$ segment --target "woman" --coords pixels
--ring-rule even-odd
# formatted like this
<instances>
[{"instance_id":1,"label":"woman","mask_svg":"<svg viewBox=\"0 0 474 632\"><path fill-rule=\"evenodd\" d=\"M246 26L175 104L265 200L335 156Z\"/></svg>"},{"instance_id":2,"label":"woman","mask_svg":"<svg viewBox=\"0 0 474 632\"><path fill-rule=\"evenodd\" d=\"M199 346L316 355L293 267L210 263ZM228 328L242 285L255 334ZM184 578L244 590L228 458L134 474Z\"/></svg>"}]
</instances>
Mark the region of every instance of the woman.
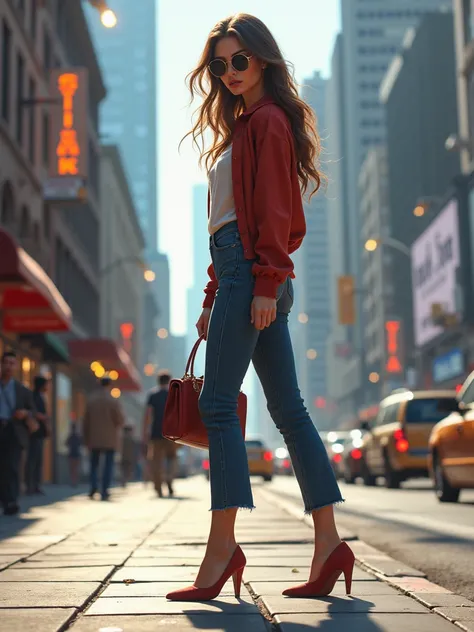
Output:
<instances>
[{"instance_id":1,"label":"woman","mask_svg":"<svg viewBox=\"0 0 474 632\"><path fill-rule=\"evenodd\" d=\"M213 133L212 147L202 154L209 174L209 223L211 262L202 313L197 324L198 333L207 338L205 378L200 398L200 411L209 436L212 523L206 553L194 586L167 594L169 599L195 601L215 598L232 575L237 597L240 593L240 583L246 559L235 539L234 528L238 508L253 509L246 452L236 410L239 390L251 360L263 386L271 416L285 439L302 493L306 512L312 514L315 532L315 549L308 583L284 591L287 596L323 596L331 592L338 577L344 572L349 593L354 559L351 549L340 540L334 521L333 504L343 501L323 444L307 412L298 387L287 319L293 302L293 265L289 255L300 246L306 230L301 194L312 184L314 193L322 181L316 166L320 147L311 109L299 98L294 83L273 36L262 22L251 15L239 14L219 22L211 32L197 68L190 76L191 94L200 93L205 97L192 133L195 142L209 127Z\"/></svg>"}]
</instances>

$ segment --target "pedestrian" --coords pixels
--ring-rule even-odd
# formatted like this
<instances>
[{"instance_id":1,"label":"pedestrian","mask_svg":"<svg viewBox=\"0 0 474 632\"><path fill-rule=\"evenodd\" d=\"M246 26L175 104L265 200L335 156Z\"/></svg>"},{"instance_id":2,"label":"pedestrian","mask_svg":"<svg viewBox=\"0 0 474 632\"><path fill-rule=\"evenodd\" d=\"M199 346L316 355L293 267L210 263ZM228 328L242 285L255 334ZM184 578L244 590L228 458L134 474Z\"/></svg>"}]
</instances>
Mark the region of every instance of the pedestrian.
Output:
<instances>
[{"instance_id":1,"label":"pedestrian","mask_svg":"<svg viewBox=\"0 0 474 632\"><path fill-rule=\"evenodd\" d=\"M122 484L124 488L128 484L134 475L137 459L137 445L134 436L134 427L131 425L125 425L124 430L122 444L121 463Z\"/></svg>"},{"instance_id":2,"label":"pedestrian","mask_svg":"<svg viewBox=\"0 0 474 632\"><path fill-rule=\"evenodd\" d=\"M124 424L124 417L121 406L118 400L113 398L111 394L112 381L109 377L105 377L100 380L100 389L90 397L87 403L83 421L83 439L90 453L90 498L93 499L99 488L99 467L102 456L104 460L101 478L101 497L104 502L109 499L109 488L112 481L115 452L120 448L120 434Z\"/></svg>"},{"instance_id":3,"label":"pedestrian","mask_svg":"<svg viewBox=\"0 0 474 632\"><path fill-rule=\"evenodd\" d=\"M48 385L48 379L41 375L35 377L34 384L33 398L36 411L36 419L38 423L38 429L30 435L28 449L26 464L26 484L27 494L31 495L36 494L45 495L41 487L43 463L44 440L51 434L50 420L47 413L45 395Z\"/></svg>"},{"instance_id":4,"label":"pedestrian","mask_svg":"<svg viewBox=\"0 0 474 632\"><path fill-rule=\"evenodd\" d=\"M237 412L239 390L251 360L262 384L270 414L288 445L307 513L312 515L315 533L315 546L308 583L289 589L283 594L294 596L317 596L330 594L340 573L345 571L350 585L354 557L349 547L341 542L335 524L333 506L343 501L323 443L306 409L299 390L287 320L293 301L293 264L290 256L302 243L306 228L301 193L318 190L322 177L318 169L320 145L312 109L300 99L290 71L271 32L258 18L240 13L221 21L212 29L197 67L190 75L191 95L205 92L191 135L205 139L210 128L213 133L211 145L202 155L209 175L209 198L208 221L212 262L201 315L197 323L198 333L207 338L204 384L199 399L200 414L208 431L212 521L206 552L194 586L167 594L173 600L203 600L215 598L232 575L238 596L246 559L235 538L234 528L238 508L254 508L246 451Z\"/></svg>"},{"instance_id":5,"label":"pedestrian","mask_svg":"<svg viewBox=\"0 0 474 632\"><path fill-rule=\"evenodd\" d=\"M82 439L78 430L77 425L74 421L71 425L70 432L66 441L66 445L68 450L68 459L69 465L70 483L73 487L77 487L81 468L81 453Z\"/></svg>"},{"instance_id":6,"label":"pedestrian","mask_svg":"<svg viewBox=\"0 0 474 632\"><path fill-rule=\"evenodd\" d=\"M35 418L35 410L32 392L13 377L17 370L17 357L13 351L8 351L3 354L1 361L0 371L0 501L5 515L14 515L19 512L20 474L22 451L28 448L29 434L34 432L39 428Z\"/></svg>"},{"instance_id":7,"label":"pedestrian","mask_svg":"<svg viewBox=\"0 0 474 632\"><path fill-rule=\"evenodd\" d=\"M148 398L145 414L143 434L143 442L149 445L148 455L153 483L159 498L163 497L162 485L164 478L167 484L169 496L174 496L173 480L176 474L177 456L177 445L163 437L162 431L164 412L168 394L171 375L168 371L164 370L158 374L158 389L151 392Z\"/></svg>"}]
</instances>

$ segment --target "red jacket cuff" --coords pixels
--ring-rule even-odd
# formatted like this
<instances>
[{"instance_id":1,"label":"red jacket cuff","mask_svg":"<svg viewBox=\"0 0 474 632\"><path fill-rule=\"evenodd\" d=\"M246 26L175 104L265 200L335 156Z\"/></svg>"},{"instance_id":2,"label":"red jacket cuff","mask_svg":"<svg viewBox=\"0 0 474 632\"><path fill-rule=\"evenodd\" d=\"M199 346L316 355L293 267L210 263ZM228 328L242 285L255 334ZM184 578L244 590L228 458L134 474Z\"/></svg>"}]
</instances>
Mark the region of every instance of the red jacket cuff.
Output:
<instances>
[{"instance_id":1,"label":"red jacket cuff","mask_svg":"<svg viewBox=\"0 0 474 632\"><path fill-rule=\"evenodd\" d=\"M206 293L205 298L202 305L203 308L212 308L214 301L215 295L212 293Z\"/></svg>"},{"instance_id":2,"label":"red jacket cuff","mask_svg":"<svg viewBox=\"0 0 474 632\"><path fill-rule=\"evenodd\" d=\"M253 294L255 296L262 296L275 299L277 294L277 289L280 284L278 280L276 279L264 276L256 276Z\"/></svg>"}]
</instances>

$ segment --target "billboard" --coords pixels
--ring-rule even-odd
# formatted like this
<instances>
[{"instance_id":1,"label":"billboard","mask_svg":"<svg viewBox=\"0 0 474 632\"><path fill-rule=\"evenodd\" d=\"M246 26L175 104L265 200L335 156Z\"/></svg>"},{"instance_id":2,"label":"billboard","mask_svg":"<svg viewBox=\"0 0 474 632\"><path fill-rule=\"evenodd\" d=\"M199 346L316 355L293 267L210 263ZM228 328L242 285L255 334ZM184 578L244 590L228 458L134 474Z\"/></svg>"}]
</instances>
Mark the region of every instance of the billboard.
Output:
<instances>
[{"instance_id":1,"label":"billboard","mask_svg":"<svg viewBox=\"0 0 474 632\"><path fill-rule=\"evenodd\" d=\"M414 243L411 249L411 257L415 345L420 347L426 344L442 333L443 328L433 320L433 314L439 307L447 315L460 314L462 299L462 290L459 279L460 257L458 207L457 199L450 201L432 223Z\"/></svg>"},{"instance_id":2,"label":"billboard","mask_svg":"<svg viewBox=\"0 0 474 632\"><path fill-rule=\"evenodd\" d=\"M87 180L88 172L88 74L87 68L58 68L51 71L50 76L50 96L58 103L51 108L49 177L44 186L44 195L47 200L69 199L73 200L85 198L85 184Z\"/></svg>"}]
</instances>

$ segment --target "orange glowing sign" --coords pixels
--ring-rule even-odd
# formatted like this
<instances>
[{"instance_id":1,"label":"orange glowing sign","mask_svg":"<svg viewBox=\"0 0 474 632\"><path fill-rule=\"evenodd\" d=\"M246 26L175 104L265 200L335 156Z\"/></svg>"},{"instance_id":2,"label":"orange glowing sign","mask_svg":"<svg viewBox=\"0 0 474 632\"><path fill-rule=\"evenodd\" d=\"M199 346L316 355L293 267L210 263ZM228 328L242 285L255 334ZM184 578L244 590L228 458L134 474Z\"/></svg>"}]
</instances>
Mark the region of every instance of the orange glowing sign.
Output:
<instances>
[{"instance_id":1,"label":"orange glowing sign","mask_svg":"<svg viewBox=\"0 0 474 632\"><path fill-rule=\"evenodd\" d=\"M51 108L52 120L51 130L52 160L50 166L50 176L87 178L87 165L88 145L87 124L88 110L87 83L88 77L87 70L82 68L74 68L70 69L56 69L51 72L51 85L50 89L52 97L59 103Z\"/></svg>"},{"instance_id":2,"label":"orange glowing sign","mask_svg":"<svg viewBox=\"0 0 474 632\"><path fill-rule=\"evenodd\" d=\"M396 374L402 373L403 371L402 363L400 359L400 333L401 326L400 321L388 321L385 323L386 337L386 349L388 358L386 364L386 369L387 373Z\"/></svg>"}]
</instances>

